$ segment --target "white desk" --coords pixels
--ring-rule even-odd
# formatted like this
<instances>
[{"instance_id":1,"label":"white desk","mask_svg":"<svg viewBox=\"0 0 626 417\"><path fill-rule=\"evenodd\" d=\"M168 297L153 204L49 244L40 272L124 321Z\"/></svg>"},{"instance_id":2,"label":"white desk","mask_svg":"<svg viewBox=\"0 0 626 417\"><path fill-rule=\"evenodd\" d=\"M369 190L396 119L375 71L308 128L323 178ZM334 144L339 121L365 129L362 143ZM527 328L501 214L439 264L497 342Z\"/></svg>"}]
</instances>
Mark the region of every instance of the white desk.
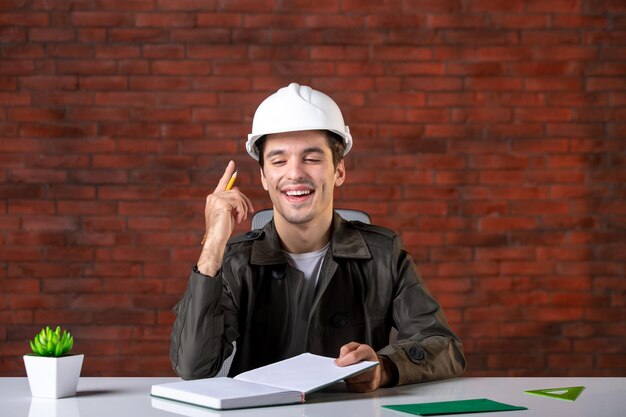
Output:
<instances>
[{"instance_id":1,"label":"white desk","mask_svg":"<svg viewBox=\"0 0 626 417\"><path fill-rule=\"evenodd\" d=\"M626 417L626 378L465 378L379 390L369 394L356 394L344 392L341 385L312 395L306 404L227 411L220 412L151 398L149 394L152 384L174 381L178 378L87 378L80 378L77 397L53 400L31 398L27 378L0 378L0 417L115 417L174 416L179 415L213 417L291 417L296 416L345 417L408 417L412 415L382 408L381 405L415 403L480 398L484 398L519 406L525 406L529 410L475 414L487 417ZM524 390L563 387L581 385L587 387L575 402L544 398L525 394ZM173 407L177 409L174 414L156 407Z\"/></svg>"}]
</instances>

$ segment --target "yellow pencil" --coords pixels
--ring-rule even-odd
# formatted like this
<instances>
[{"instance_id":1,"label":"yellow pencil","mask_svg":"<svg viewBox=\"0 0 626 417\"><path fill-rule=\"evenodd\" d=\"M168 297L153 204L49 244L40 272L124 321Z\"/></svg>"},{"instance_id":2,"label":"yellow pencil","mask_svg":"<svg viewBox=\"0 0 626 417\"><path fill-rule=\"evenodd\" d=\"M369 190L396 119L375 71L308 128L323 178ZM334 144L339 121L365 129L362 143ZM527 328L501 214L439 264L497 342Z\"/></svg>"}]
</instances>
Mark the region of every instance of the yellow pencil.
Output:
<instances>
[{"instance_id":1,"label":"yellow pencil","mask_svg":"<svg viewBox=\"0 0 626 417\"><path fill-rule=\"evenodd\" d=\"M227 191L232 189L233 186L237 177L237 171L235 171L232 175L227 185L225 190ZM206 233L205 233L201 242L201 245L203 245L206 239Z\"/></svg>"},{"instance_id":2,"label":"yellow pencil","mask_svg":"<svg viewBox=\"0 0 626 417\"><path fill-rule=\"evenodd\" d=\"M235 171L232 175L226 187L226 191L231 190L233 186L237 177L237 171Z\"/></svg>"}]
</instances>

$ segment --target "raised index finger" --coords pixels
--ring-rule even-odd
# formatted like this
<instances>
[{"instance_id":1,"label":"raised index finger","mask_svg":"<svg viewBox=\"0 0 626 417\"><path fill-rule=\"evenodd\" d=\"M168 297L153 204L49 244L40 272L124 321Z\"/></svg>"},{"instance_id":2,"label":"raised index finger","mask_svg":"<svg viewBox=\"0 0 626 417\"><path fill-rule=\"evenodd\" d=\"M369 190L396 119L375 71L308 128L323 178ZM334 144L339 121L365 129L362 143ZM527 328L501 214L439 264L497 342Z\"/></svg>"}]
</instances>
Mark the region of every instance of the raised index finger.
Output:
<instances>
[{"instance_id":1,"label":"raised index finger","mask_svg":"<svg viewBox=\"0 0 626 417\"><path fill-rule=\"evenodd\" d=\"M222 177L221 177L219 182L214 191L215 193L223 191L225 191L229 181L231 177L235 171L235 165L234 161L230 160L226 168Z\"/></svg>"}]
</instances>

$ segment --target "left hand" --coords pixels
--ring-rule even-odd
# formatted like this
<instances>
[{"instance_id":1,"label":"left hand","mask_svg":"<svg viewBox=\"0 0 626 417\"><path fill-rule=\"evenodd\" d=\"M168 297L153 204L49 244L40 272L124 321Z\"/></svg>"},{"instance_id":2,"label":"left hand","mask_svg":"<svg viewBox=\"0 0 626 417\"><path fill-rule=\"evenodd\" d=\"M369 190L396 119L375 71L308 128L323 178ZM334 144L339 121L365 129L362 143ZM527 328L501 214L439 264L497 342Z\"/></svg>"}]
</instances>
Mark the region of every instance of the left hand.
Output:
<instances>
[{"instance_id":1,"label":"left hand","mask_svg":"<svg viewBox=\"0 0 626 417\"><path fill-rule=\"evenodd\" d=\"M335 364L339 366L345 366L357 363L363 361L379 361L380 365L345 380L349 391L358 392L371 392L388 383L390 378L383 364L382 359L378 356L371 346L364 344L360 344L356 342L351 342L341 347L339 357L335 360Z\"/></svg>"}]
</instances>

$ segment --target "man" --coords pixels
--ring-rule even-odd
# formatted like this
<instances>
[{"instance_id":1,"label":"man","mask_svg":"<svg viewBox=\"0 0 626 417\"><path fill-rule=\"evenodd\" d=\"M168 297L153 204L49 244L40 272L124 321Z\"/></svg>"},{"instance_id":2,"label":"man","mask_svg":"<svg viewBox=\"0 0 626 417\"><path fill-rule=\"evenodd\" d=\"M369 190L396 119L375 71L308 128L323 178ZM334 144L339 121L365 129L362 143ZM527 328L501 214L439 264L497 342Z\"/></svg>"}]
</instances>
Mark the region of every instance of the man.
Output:
<instances>
[{"instance_id":1,"label":"man","mask_svg":"<svg viewBox=\"0 0 626 417\"><path fill-rule=\"evenodd\" d=\"M237 348L230 371L233 375L306 352L335 357L337 365L344 366L364 360L379 361L381 366L346 380L349 390L367 392L380 387L442 379L460 375L466 366L461 342L451 331L437 302L431 297L410 257L404 250L398 236L390 230L357 222L346 222L333 211L333 190L345 183L346 171L343 158L352 146L352 138L337 105L329 96L308 87L292 83L266 99L256 111L246 147L249 154L259 161L262 185L272 200L274 217L263 229L230 239L236 223L243 221L254 209L249 199L237 187L227 191L227 185L235 169L234 162L230 162L213 193L207 197L205 210L206 234L199 260L190 277L187 291L175 308L176 318L172 334L170 357L176 373L186 379L214 376L231 353L235 341ZM398 330L397 342L390 343L389 336L392 327Z\"/></svg>"}]
</instances>

